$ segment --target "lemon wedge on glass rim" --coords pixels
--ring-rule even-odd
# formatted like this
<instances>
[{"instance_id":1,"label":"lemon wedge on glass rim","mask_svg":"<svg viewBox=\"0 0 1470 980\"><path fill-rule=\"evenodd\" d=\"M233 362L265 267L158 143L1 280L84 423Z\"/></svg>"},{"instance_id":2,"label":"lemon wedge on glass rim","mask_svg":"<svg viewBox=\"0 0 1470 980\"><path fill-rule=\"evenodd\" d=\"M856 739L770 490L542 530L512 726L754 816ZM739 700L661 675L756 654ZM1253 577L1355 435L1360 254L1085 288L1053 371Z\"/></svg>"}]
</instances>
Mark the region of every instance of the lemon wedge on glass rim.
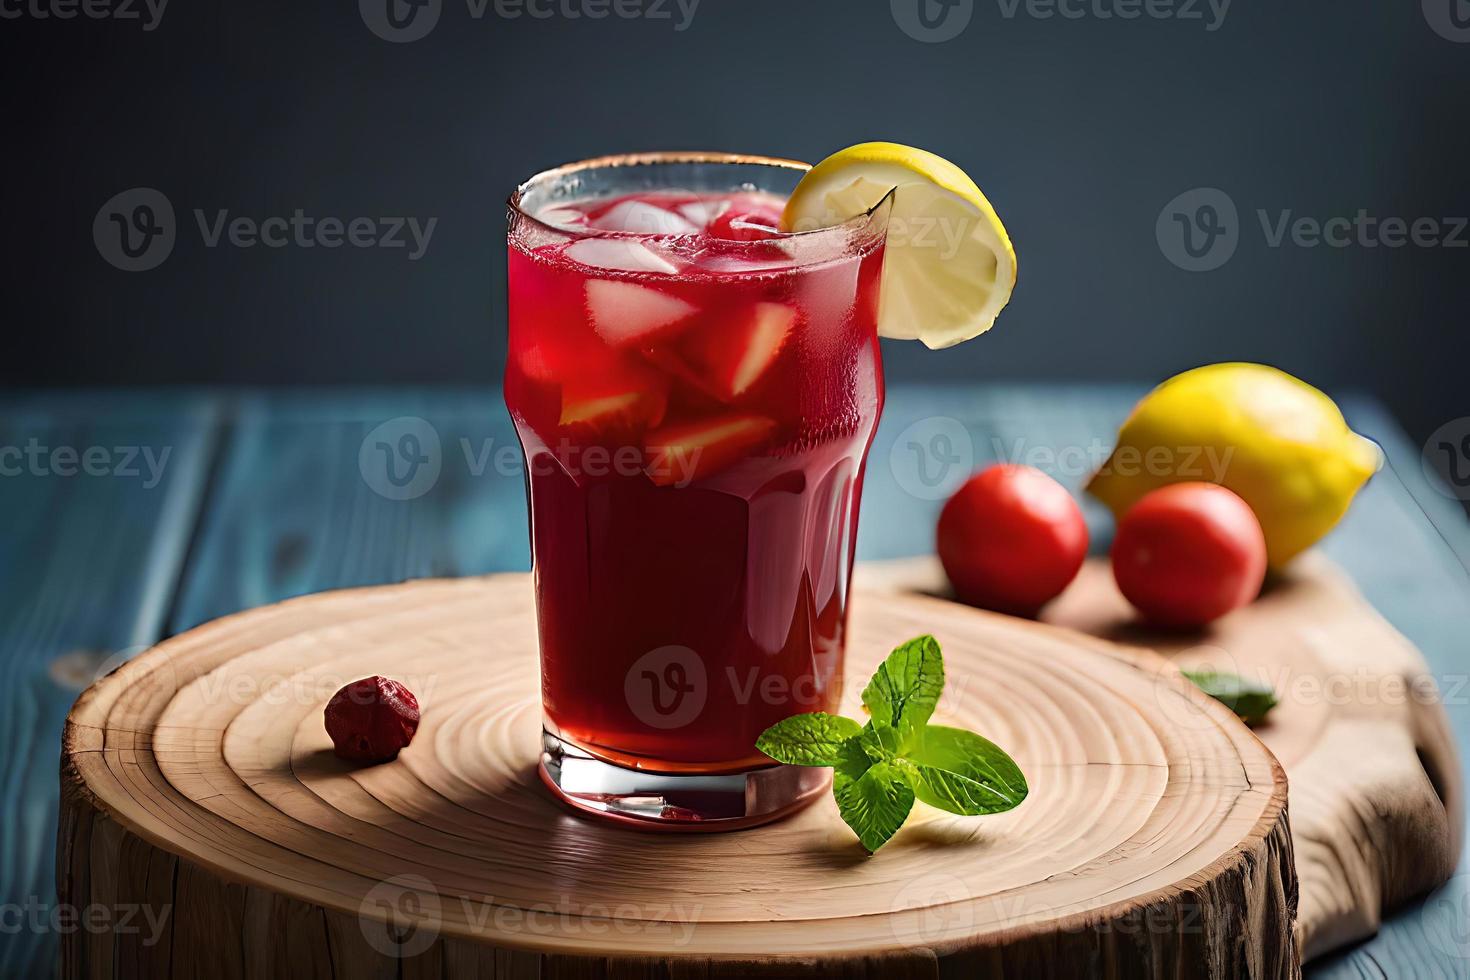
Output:
<instances>
[{"instance_id":1,"label":"lemon wedge on glass rim","mask_svg":"<svg viewBox=\"0 0 1470 980\"><path fill-rule=\"evenodd\" d=\"M891 190L893 194L879 302L879 334L885 338L919 340L932 350L952 346L987 331L1010 298L1016 279L1016 255L1005 229L988 200L971 178L951 162L927 151L889 142L870 142L851 146L830 156L809 170L788 198L782 221L785 231L804 231L834 226L874 208Z\"/></svg>"}]
</instances>

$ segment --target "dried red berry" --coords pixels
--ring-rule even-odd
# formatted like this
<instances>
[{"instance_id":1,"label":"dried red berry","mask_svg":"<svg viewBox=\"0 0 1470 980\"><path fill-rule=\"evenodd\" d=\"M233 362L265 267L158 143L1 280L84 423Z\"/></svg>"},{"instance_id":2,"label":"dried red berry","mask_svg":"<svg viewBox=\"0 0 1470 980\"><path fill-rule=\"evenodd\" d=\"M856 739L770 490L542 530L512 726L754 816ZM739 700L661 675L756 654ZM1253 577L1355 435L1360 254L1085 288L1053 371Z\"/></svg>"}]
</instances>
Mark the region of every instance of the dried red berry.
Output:
<instances>
[{"instance_id":1,"label":"dried red berry","mask_svg":"<svg viewBox=\"0 0 1470 980\"><path fill-rule=\"evenodd\" d=\"M325 725L338 757L355 761L386 762L396 758L400 750L409 744L418 727L420 715L417 699L406 687L388 678L375 675L347 684L331 698L325 709Z\"/></svg>"}]
</instances>

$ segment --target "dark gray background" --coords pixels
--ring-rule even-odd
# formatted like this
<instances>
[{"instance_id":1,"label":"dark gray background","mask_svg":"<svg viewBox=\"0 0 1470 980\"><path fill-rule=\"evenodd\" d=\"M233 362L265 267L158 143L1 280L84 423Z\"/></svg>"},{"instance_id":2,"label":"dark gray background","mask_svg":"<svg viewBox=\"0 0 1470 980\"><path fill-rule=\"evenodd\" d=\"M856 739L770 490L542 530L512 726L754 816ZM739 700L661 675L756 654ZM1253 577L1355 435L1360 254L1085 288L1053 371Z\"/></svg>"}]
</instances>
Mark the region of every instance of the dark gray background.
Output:
<instances>
[{"instance_id":1,"label":"dark gray background","mask_svg":"<svg viewBox=\"0 0 1470 980\"><path fill-rule=\"evenodd\" d=\"M987 192L1011 231L1020 256L1020 283L994 333L946 353L890 342L885 350L891 379L1155 379L1199 363L1233 358L1269 361L1330 389L1364 388L1382 395L1418 438L1469 410L1460 381L1467 350L1470 248L1270 247L1256 215L1441 217L1470 215L1470 45L1442 37L1429 23L1465 0L1233 3L1215 31L1203 3L1186 18L1033 17L1023 5L1009 18L1000 0L975 0L968 25L953 40L926 44L904 33L888 0L702 0L686 30L673 2L667 19L471 15L465 0L446 0L434 30L411 44L376 37L354 1L173 3L152 32L133 21L23 17L0 20L0 69L4 74L3 305L7 344L0 379L13 384L284 383L491 383L503 365L503 200L516 181L544 166L613 151L672 148L738 149L814 160L848 143L881 137L930 148L960 163ZM404 249L205 248L193 209L263 218L274 215L438 217L427 254L411 263ZM178 244L157 269L128 273L105 263L93 239L93 217L114 193L141 186L162 190L178 213ZM1186 272L1168 261L1154 235L1162 207L1197 186L1222 188L1239 208L1238 251L1214 272Z\"/></svg>"}]
</instances>

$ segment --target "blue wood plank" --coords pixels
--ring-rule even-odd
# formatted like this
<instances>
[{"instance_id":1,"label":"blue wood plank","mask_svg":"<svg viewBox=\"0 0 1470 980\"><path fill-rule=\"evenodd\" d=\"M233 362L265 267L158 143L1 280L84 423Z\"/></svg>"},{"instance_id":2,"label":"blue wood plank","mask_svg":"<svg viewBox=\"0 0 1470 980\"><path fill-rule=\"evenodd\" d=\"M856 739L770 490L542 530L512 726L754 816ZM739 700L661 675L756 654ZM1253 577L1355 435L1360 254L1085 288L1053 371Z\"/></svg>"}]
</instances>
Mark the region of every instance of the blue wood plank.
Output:
<instances>
[{"instance_id":1,"label":"blue wood plank","mask_svg":"<svg viewBox=\"0 0 1470 980\"><path fill-rule=\"evenodd\" d=\"M1470 525L1460 504L1432 488L1421 467L1421 447L1413 445L1381 405L1367 398L1346 398L1343 408L1353 426L1381 443L1389 464L1365 491L1341 530L1328 541L1327 551L1348 569L1373 605L1423 652L1446 697L1446 710L1465 766L1470 745L1470 660L1466 656L1464 613L1470 606ZM1321 965L1322 977L1371 976L1453 979L1470 977L1470 856L1463 854L1457 876L1421 903L1401 911L1385 923L1378 936Z\"/></svg>"},{"instance_id":2,"label":"blue wood plank","mask_svg":"<svg viewBox=\"0 0 1470 980\"><path fill-rule=\"evenodd\" d=\"M462 575L530 567L523 466L514 430L497 391L411 391L293 392L248 397L238 406L226 440L225 461L171 625L175 632L229 612L312 591L433 576ZM412 463L398 454L405 434L416 439L414 457L424 457L413 484L397 488L389 477L409 475Z\"/></svg>"},{"instance_id":3,"label":"blue wood plank","mask_svg":"<svg viewBox=\"0 0 1470 980\"><path fill-rule=\"evenodd\" d=\"M296 392L246 398L234 416L215 494L183 584L171 626L178 630L237 609L325 588L528 567L524 490L514 432L495 391L389 391L336 393ZM894 387L870 459L858 546L860 558L894 557L931 551L934 522L947 492L973 467L997 459L1033 463L1076 490L1107 454L1114 432L1143 387L1016 386ZM1470 529L1452 501L1433 497L1417 466L1417 453L1385 412L1367 399L1346 399L1345 406L1356 427L1383 443L1393 466L1372 481L1326 546L1385 616L1419 646L1448 691L1465 667L1455 610L1464 610L1468 583L1459 555L1470 554ZM1470 909L1453 887L1425 908L1395 916L1379 937L1322 967L1324 976L1468 975L1442 922L1444 908ZM1083 501L1098 550L1106 546L1112 525L1103 507ZM390 460L405 479L411 457L439 475L395 487L386 467ZM1470 743L1470 707L1455 703L1449 710L1462 746Z\"/></svg>"},{"instance_id":4,"label":"blue wood plank","mask_svg":"<svg viewBox=\"0 0 1470 980\"><path fill-rule=\"evenodd\" d=\"M1094 550L1105 545L1108 526L1105 508L1079 493L1087 477L1105 460L1118 424L1136 399L1136 391L1120 388L1055 388L1043 386L899 386L891 389L869 458L858 541L858 559L884 559L932 552L933 533L942 504L973 470L996 461L1027 463L1046 471L1079 497L1094 537Z\"/></svg>"},{"instance_id":5,"label":"blue wood plank","mask_svg":"<svg viewBox=\"0 0 1470 980\"><path fill-rule=\"evenodd\" d=\"M1344 980L1361 977L1424 980L1461 980L1470 975L1470 876L1462 872L1422 902L1403 910L1388 921L1374 938L1311 965L1306 973L1315 980Z\"/></svg>"},{"instance_id":6,"label":"blue wood plank","mask_svg":"<svg viewBox=\"0 0 1470 980\"><path fill-rule=\"evenodd\" d=\"M0 899L8 908L0 938L0 976L38 976L52 971L57 939L53 926L58 747L63 720L78 692L103 671L160 638L204 490L215 426L212 404L203 396L122 394L39 395L9 392L0 404L0 508L6 530L0 536L0 735L7 749L0 757Z\"/></svg>"}]
</instances>

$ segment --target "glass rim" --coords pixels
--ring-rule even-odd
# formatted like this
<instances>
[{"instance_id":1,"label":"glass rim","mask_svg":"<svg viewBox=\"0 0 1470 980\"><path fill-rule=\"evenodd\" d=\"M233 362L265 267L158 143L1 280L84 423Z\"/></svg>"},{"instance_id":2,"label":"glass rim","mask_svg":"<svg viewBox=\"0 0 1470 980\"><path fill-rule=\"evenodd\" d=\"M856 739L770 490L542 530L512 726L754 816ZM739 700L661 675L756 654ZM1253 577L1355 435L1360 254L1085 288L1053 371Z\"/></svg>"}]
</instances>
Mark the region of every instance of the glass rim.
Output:
<instances>
[{"instance_id":1,"label":"glass rim","mask_svg":"<svg viewBox=\"0 0 1470 980\"><path fill-rule=\"evenodd\" d=\"M812 170L812 164L787 158L719 151L648 151L606 155L559 165L536 173L519 184L507 200L507 206L514 215L554 234L572 237L649 237L643 233L588 228L572 229L543 222L520 205L531 185L540 181L600 168L634 167L664 164L705 164L747 166L763 166L803 173ZM781 239L802 238L809 241L813 236L845 234L849 236L870 222L873 216L894 195L892 190L867 210L835 225L801 231L781 232ZM732 242L733 245L760 244L756 242Z\"/></svg>"}]
</instances>

